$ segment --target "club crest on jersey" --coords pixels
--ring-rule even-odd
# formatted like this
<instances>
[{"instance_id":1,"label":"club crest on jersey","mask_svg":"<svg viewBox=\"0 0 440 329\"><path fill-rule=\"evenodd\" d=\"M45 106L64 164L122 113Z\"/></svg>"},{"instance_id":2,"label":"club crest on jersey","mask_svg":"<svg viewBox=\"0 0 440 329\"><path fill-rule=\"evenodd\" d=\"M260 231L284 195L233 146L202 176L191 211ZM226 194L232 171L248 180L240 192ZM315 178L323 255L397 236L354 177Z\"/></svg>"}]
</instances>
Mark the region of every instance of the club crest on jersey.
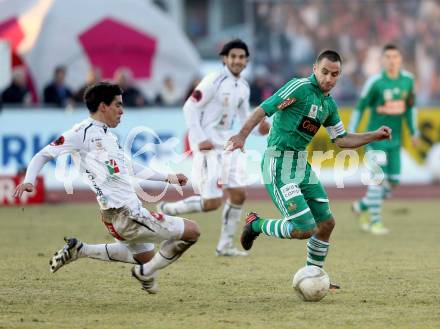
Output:
<instances>
[{"instance_id":1,"label":"club crest on jersey","mask_svg":"<svg viewBox=\"0 0 440 329\"><path fill-rule=\"evenodd\" d=\"M290 98L288 98L284 100L284 101L277 105L278 110L282 110L294 103L296 100L296 98L294 97Z\"/></svg>"},{"instance_id":2,"label":"club crest on jersey","mask_svg":"<svg viewBox=\"0 0 440 329\"><path fill-rule=\"evenodd\" d=\"M314 136L318 131L321 125L318 121L311 118L307 117L304 116L297 129L300 131L305 133L310 136Z\"/></svg>"},{"instance_id":3,"label":"club crest on jersey","mask_svg":"<svg viewBox=\"0 0 440 329\"><path fill-rule=\"evenodd\" d=\"M383 93L383 97L385 101L389 101L393 99L393 90L391 89L385 89Z\"/></svg>"},{"instance_id":4,"label":"club crest on jersey","mask_svg":"<svg viewBox=\"0 0 440 329\"><path fill-rule=\"evenodd\" d=\"M105 163L110 174L111 175L119 173L119 168L115 160L112 159L108 161L105 161Z\"/></svg>"},{"instance_id":5,"label":"club crest on jersey","mask_svg":"<svg viewBox=\"0 0 440 329\"><path fill-rule=\"evenodd\" d=\"M64 136L61 136L54 141L49 144L52 146L59 146L64 144L65 140Z\"/></svg>"},{"instance_id":6,"label":"club crest on jersey","mask_svg":"<svg viewBox=\"0 0 440 329\"><path fill-rule=\"evenodd\" d=\"M310 110L308 114L308 117L311 118L315 119L317 116L318 110L318 106L314 104L312 104L310 108Z\"/></svg>"}]
</instances>

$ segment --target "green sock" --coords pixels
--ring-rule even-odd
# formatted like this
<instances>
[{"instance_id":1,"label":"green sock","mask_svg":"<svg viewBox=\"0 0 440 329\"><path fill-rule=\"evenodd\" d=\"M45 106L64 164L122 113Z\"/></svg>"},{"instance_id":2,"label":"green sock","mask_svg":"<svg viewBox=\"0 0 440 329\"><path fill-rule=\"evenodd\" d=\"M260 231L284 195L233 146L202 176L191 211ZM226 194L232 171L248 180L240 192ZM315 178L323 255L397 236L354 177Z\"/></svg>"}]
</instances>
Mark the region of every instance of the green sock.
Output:
<instances>
[{"instance_id":1,"label":"green sock","mask_svg":"<svg viewBox=\"0 0 440 329\"><path fill-rule=\"evenodd\" d=\"M318 239L314 236L308 240L307 245L307 265L314 265L319 267L323 267L325 259L327 255L329 247L329 243Z\"/></svg>"},{"instance_id":2,"label":"green sock","mask_svg":"<svg viewBox=\"0 0 440 329\"><path fill-rule=\"evenodd\" d=\"M362 198L360 201L359 199L359 206L361 211L365 211L368 210L368 207Z\"/></svg>"},{"instance_id":3,"label":"green sock","mask_svg":"<svg viewBox=\"0 0 440 329\"><path fill-rule=\"evenodd\" d=\"M294 230L294 226L292 222L282 219L265 219L261 218L252 222L252 228L254 232L262 233L269 236L274 236L280 238L284 238L291 239L290 233Z\"/></svg>"}]
</instances>

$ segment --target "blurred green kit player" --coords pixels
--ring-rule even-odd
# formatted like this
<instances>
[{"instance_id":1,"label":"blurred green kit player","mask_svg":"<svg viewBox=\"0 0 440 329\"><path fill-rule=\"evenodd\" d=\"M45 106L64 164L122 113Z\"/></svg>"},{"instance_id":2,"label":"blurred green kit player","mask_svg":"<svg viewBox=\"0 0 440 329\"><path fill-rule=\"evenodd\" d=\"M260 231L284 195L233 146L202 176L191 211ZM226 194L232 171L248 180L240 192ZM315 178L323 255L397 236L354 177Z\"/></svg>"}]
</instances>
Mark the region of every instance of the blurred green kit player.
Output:
<instances>
[{"instance_id":1,"label":"blurred green kit player","mask_svg":"<svg viewBox=\"0 0 440 329\"><path fill-rule=\"evenodd\" d=\"M346 133L337 110L337 105L329 93L340 77L342 65L339 53L328 49L319 55L313 67L313 73L309 78L291 80L254 110L238 134L229 139L226 150L232 150L243 148L246 138L255 126L266 116L273 116L273 123L268 140L268 147L263 157L262 166L265 188L282 215L283 219L270 219L261 217L255 213L249 213L241 237L241 242L244 249L249 250L260 233L285 239L309 239L307 245L307 264L322 267L328 252L330 235L336 223L330 209L327 193L308 162L305 150L321 125L325 127L331 139L341 148L356 148L372 142L391 138L391 130L387 127L381 127L375 131L358 134Z\"/></svg>"},{"instance_id":2,"label":"blurred green kit player","mask_svg":"<svg viewBox=\"0 0 440 329\"><path fill-rule=\"evenodd\" d=\"M402 121L406 119L412 138L413 145L416 146L418 133L416 119L417 112L415 106L414 79L411 74L401 69L402 56L398 48L394 45L386 45L383 49L383 72L373 76L366 82L361 94L361 97L352 115L348 131L354 132L357 130L363 113L367 107L371 110L367 129L372 130L386 124L392 129L394 137L392 141L380 141L369 144L367 150L371 160L376 162L382 169L385 178L381 185L369 185L366 195L360 200L355 202L352 206L353 211L358 215L362 230L369 231L373 234L386 234L390 231L382 225L381 214L383 199L389 197L392 187L398 184L401 169L400 154L402 135ZM382 172L372 172L373 176L381 175Z\"/></svg>"}]
</instances>

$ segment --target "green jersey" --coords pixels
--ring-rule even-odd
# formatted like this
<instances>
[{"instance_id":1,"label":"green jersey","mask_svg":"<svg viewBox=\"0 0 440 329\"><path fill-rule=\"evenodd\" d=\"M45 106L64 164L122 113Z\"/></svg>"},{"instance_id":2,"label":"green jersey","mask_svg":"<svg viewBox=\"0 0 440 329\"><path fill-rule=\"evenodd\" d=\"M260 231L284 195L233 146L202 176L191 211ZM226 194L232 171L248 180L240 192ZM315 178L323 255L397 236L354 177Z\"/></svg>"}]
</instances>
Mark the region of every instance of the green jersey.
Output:
<instances>
[{"instance_id":1,"label":"green jersey","mask_svg":"<svg viewBox=\"0 0 440 329\"><path fill-rule=\"evenodd\" d=\"M402 120L406 119L410 132L413 136L417 134L416 116L414 88L414 80L412 75L408 72L402 70L396 79L390 79L384 71L370 78L365 84L361 93L361 97L352 115L349 126L349 131L355 132L361 120L363 113L367 107L370 109L370 115L367 130L375 130L384 125L389 126L392 130L393 137L391 141L386 140L372 143L372 148L381 148L400 147L402 135Z\"/></svg>"},{"instance_id":2,"label":"green jersey","mask_svg":"<svg viewBox=\"0 0 440 329\"><path fill-rule=\"evenodd\" d=\"M288 150L301 151L305 150L307 146L318 131L321 125L325 126L332 141L339 137L345 136L346 134L343 124L339 116L336 103L332 97L324 95L320 88L313 73L309 78L293 79L287 83L273 95L264 101L260 106L269 117L274 115L272 126L268 140L268 147L274 148L281 151Z\"/></svg>"}]
</instances>

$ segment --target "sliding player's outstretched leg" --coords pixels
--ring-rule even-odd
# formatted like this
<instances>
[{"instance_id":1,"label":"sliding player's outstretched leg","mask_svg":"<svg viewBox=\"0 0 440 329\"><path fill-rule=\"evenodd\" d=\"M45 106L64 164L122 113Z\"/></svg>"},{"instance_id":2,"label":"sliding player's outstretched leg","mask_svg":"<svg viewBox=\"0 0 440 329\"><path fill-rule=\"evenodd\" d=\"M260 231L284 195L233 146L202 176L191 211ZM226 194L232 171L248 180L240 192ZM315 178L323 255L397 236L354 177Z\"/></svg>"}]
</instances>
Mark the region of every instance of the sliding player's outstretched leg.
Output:
<instances>
[{"instance_id":1,"label":"sliding player's outstretched leg","mask_svg":"<svg viewBox=\"0 0 440 329\"><path fill-rule=\"evenodd\" d=\"M158 293L158 288L155 280L158 270L165 268L177 260L188 249L198 240L200 233L198 225L192 221L175 217L167 216L169 217L165 219L169 221L172 220L183 221L184 229L179 239L169 239L163 241L159 250L157 251L152 259L145 263L137 265L132 268L132 274L137 280L141 282L143 289L150 293ZM166 232L163 232L162 236L166 236Z\"/></svg>"}]
</instances>

